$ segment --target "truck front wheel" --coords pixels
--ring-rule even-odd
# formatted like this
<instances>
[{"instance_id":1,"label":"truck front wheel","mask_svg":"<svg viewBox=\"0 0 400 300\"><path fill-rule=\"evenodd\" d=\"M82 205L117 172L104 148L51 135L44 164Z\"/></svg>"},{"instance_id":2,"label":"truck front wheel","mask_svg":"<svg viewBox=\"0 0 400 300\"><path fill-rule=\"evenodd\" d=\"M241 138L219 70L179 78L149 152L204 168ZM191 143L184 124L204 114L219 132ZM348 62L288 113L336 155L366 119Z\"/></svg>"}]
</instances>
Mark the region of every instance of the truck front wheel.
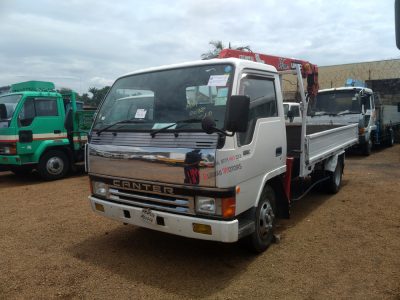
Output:
<instances>
[{"instance_id":1,"label":"truck front wheel","mask_svg":"<svg viewBox=\"0 0 400 300\"><path fill-rule=\"evenodd\" d=\"M69 169L69 161L66 155L61 151L55 150L51 150L53 151L46 152L40 159L38 167L38 171L41 177L46 180L54 180L59 179L65 176Z\"/></svg>"},{"instance_id":2,"label":"truck front wheel","mask_svg":"<svg viewBox=\"0 0 400 300\"><path fill-rule=\"evenodd\" d=\"M370 137L362 147L362 151L365 156L369 156L371 154L372 150L372 141Z\"/></svg>"},{"instance_id":3,"label":"truck front wheel","mask_svg":"<svg viewBox=\"0 0 400 300\"><path fill-rule=\"evenodd\" d=\"M266 250L274 240L274 234L276 214L276 198L274 190L270 186L266 186L262 194L258 205L256 210L255 217L255 231L251 235L247 237L247 243L254 252L260 253Z\"/></svg>"}]
</instances>

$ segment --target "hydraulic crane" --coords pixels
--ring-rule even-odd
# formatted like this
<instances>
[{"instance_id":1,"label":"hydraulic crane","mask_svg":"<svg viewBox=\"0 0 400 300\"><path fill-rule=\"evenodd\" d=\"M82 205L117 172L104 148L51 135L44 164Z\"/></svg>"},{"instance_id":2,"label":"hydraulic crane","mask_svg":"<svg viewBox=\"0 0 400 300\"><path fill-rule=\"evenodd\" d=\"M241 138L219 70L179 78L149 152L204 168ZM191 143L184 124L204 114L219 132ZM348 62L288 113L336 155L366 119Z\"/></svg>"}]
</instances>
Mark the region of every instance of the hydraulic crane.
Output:
<instances>
[{"instance_id":1,"label":"hydraulic crane","mask_svg":"<svg viewBox=\"0 0 400 300\"><path fill-rule=\"evenodd\" d=\"M229 58L231 57L249 60L263 63L271 65L275 67L279 72L290 71L295 70L296 63L301 66L301 73L303 78L307 80L307 94L311 103L312 103L314 99L318 92L319 87L318 80L318 69L317 65L312 64L307 61L296 59L256 53L249 51L230 49L222 49L218 57L219 58Z\"/></svg>"}]
</instances>

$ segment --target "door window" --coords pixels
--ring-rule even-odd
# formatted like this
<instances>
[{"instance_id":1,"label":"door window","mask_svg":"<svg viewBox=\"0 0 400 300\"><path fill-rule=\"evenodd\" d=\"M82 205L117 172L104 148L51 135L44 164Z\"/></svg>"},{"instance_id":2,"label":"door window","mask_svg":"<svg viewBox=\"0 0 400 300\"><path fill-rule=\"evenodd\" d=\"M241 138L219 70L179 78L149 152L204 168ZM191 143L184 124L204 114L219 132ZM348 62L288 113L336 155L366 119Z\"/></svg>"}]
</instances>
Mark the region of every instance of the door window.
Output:
<instances>
[{"instance_id":1,"label":"door window","mask_svg":"<svg viewBox=\"0 0 400 300\"><path fill-rule=\"evenodd\" d=\"M260 76L246 75L241 81L240 90L240 94L249 96L250 100L250 105L248 127L247 131L244 133L238 133L238 140L239 146L247 145L252 141L255 128L258 119L269 118L278 116L276 92L273 79Z\"/></svg>"},{"instance_id":2,"label":"door window","mask_svg":"<svg viewBox=\"0 0 400 300\"><path fill-rule=\"evenodd\" d=\"M22 127L28 126L31 124L35 117L39 117L58 116L58 112L57 101L55 98L28 98L25 102L19 114L19 122Z\"/></svg>"}]
</instances>

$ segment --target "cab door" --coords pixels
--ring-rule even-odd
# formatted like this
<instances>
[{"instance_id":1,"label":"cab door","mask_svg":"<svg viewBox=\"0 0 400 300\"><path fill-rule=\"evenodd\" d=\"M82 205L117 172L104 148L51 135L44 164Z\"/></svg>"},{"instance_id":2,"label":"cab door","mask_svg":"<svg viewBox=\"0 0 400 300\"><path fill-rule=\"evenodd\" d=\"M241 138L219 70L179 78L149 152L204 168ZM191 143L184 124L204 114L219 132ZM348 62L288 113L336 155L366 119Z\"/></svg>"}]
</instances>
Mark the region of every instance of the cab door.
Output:
<instances>
[{"instance_id":1,"label":"cab door","mask_svg":"<svg viewBox=\"0 0 400 300\"><path fill-rule=\"evenodd\" d=\"M237 134L237 144L241 153L251 153L248 156L253 158L243 160L243 169L252 170L252 176L260 175L272 172L284 166L286 155L286 135L285 124L283 114L280 110L282 100L279 96L280 89L277 76L268 73L251 71L249 71L242 74L239 89L239 94L249 96L250 100L250 108L249 113L248 128L246 132Z\"/></svg>"},{"instance_id":2,"label":"cab door","mask_svg":"<svg viewBox=\"0 0 400 300\"><path fill-rule=\"evenodd\" d=\"M27 97L18 115L19 137L18 150L21 155L27 155L31 161L33 159L32 155L41 147L42 143L55 143L62 142L62 139L66 137L66 132L64 128L64 121L63 111L60 106L60 100L56 97Z\"/></svg>"}]
</instances>

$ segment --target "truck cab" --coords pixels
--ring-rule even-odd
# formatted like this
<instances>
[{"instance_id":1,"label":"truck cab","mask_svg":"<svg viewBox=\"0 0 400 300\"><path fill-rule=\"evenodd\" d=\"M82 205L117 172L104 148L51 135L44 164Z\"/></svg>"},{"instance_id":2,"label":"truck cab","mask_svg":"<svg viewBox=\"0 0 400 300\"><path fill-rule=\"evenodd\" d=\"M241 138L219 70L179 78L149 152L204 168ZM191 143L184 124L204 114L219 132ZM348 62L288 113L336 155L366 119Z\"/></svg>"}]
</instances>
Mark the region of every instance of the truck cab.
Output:
<instances>
[{"instance_id":1,"label":"truck cab","mask_svg":"<svg viewBox=\"0 0 400 300\"><path fill-rule=\"evenodd\" d=\"M83 160L83 149L87 139L86 134L82 128L86 112L78 113L75 92L61 94L56 91L53 82L30 81L11 85L11 93L0 96L0 169L12 171L17 174L26 174L36 169L43 178L49 180L58 179L66 175L72 165ZM91 120L92 111L87 117ZM85 126L89 129L91 122Z\"/></svg>"},{"instance_id":2,"label":"truck cab","mask_svg":"<svg viewBox=\"0 0 400 300\"><path fill-rule=\"evenodd\" d=\"M365 155L370 155L374 139L374 133L376 129L375 95L371 89L363 87L341 87L339 88L332 88L319 90L313 106L312 111L307 120L309 124L353 124L355 123L359 125L359 141L358 145Z\"/></svg>"}]
</instances>

